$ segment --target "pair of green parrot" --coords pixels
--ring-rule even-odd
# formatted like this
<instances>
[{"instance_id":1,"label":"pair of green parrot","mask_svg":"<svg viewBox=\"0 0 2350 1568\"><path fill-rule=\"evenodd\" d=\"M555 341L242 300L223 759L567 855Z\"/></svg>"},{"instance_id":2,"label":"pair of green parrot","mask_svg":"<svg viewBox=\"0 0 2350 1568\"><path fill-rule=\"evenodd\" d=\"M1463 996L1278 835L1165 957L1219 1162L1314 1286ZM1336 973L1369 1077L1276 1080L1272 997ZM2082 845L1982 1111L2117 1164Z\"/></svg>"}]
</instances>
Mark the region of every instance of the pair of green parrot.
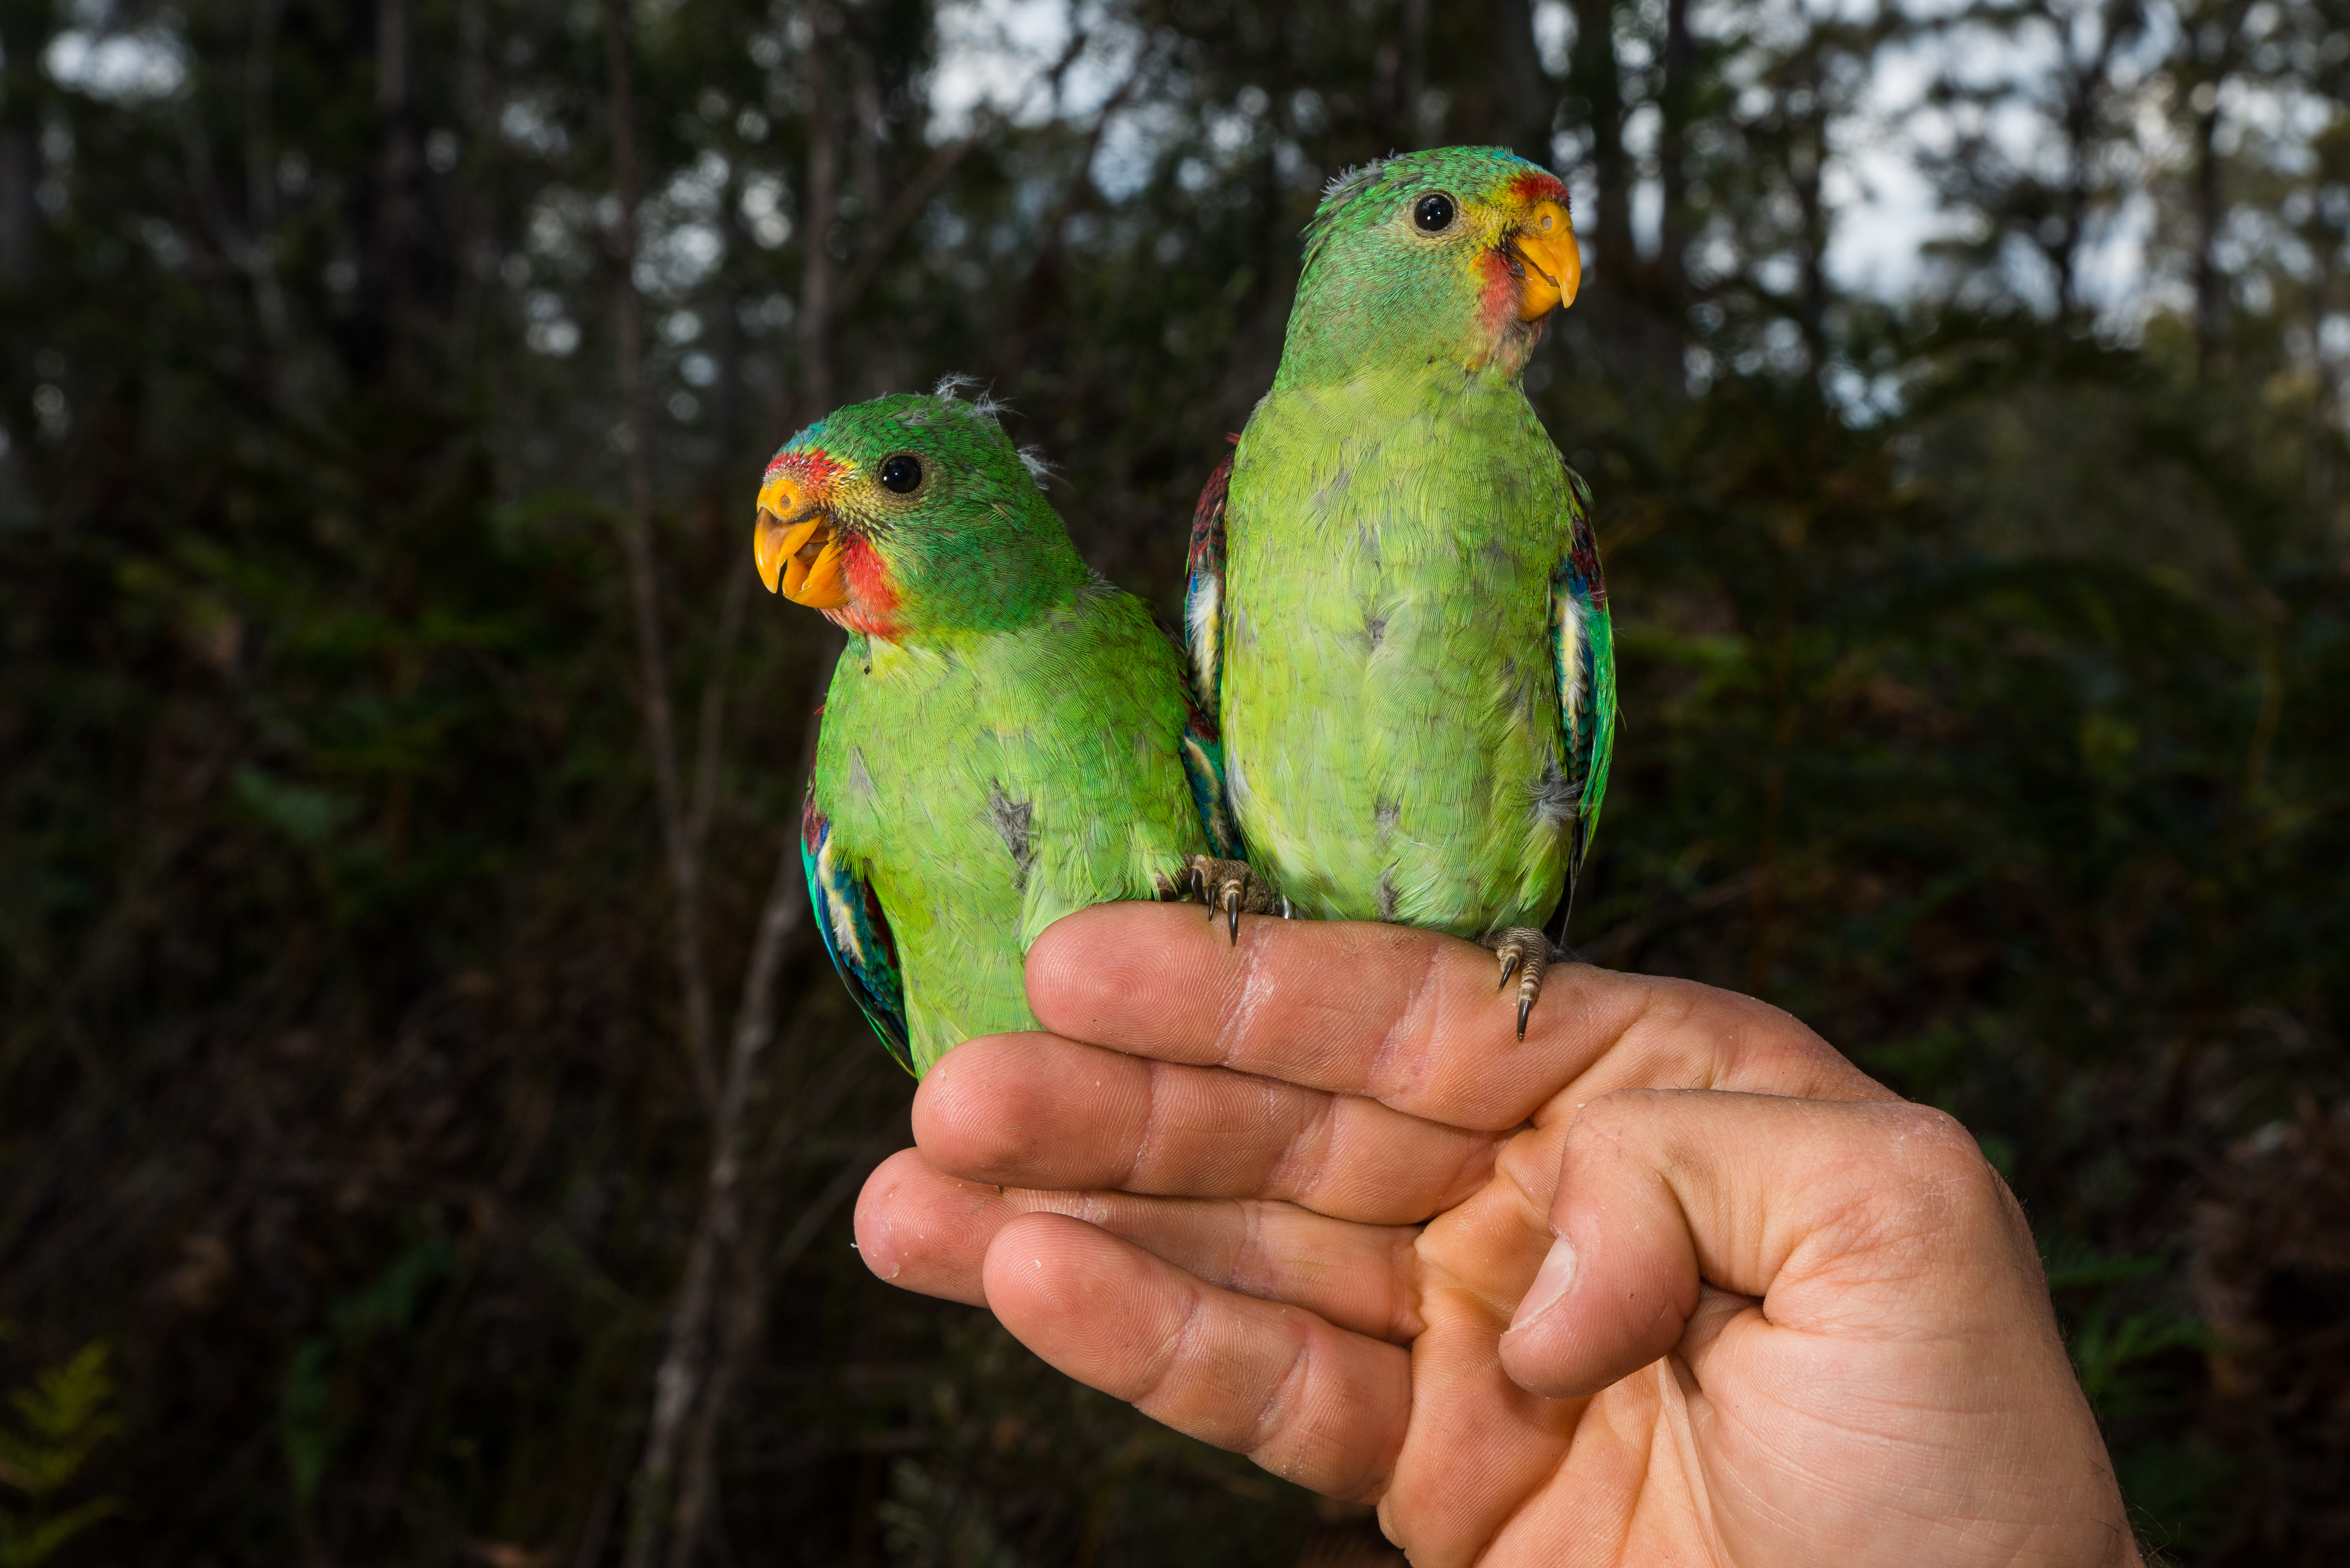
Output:
<instances>
[{"instance_id":1,"label":"pair of green parrot","mask_svg":"<svg viewBox=\"0 0 2350 1568\"><path fill-rule=\"evenodd\" d=\"M1552 950L1602 803L1617 711L1609 616L1583 485L1548 438L1519 384L1550 311L1572 300L1581 275L1564 186L1549 172L1500 150L1457 148L1388 158L1334 181L1307 231L1305 265L1275 382L1201 497L1191 541L1184 660L1138 601L1089 571L986 400L960 398L957 385L844 407L793 438L764 472L754 550L765 584L846 628L803 816L802 853L816 923L838 972L893 1054L917 1075L964 1037L1036 1027L1022 982L1024 953L1055 919L1102 900L1202 897L1237 936L1242 911L1409 923L1483 941L1516 980L1520 1039Z\"/></svg>"}]
</instances>

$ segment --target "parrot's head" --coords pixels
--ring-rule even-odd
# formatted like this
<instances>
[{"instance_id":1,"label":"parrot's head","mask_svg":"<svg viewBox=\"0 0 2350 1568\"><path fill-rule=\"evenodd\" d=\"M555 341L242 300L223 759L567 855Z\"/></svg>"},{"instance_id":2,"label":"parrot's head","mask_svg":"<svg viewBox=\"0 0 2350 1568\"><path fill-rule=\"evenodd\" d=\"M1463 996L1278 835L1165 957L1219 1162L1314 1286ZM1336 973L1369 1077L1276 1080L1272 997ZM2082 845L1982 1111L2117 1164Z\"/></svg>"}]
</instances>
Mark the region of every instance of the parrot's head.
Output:
<instances>
[{"instance_id":1,"label":"parrot's head","mask_svg":"<svg viewBox=\"0 0 2350 1568\"><path fill-rule=\"evenodd\" d=\"M993 400L958 396L966 382L951 377L932 393L889 395L835 410L794 437L770 461L759 492L754 556L765 586L855 631L891 640L944 631L1000 629L1023 624L1066 601L1090 578L1059 517L1040 492L1043 463L1013 445L998 422Z\"/></svg>"},{"instance_id":2,"label":"parrot's head","mask_svg":"<svg viewBox=\"0 0 2350 1568\"><path fill-rule=\"evenodd\" d=\"M1331 182L1305 234L1305 262L1284 355L1284 373L1337 380L1401 361L1521 371L1553 310L1574 301L1582 275L1565 185L1551 172L1502 149L1455 147L1401 155L1348 171Z\"/></svg>"}]
</instances>

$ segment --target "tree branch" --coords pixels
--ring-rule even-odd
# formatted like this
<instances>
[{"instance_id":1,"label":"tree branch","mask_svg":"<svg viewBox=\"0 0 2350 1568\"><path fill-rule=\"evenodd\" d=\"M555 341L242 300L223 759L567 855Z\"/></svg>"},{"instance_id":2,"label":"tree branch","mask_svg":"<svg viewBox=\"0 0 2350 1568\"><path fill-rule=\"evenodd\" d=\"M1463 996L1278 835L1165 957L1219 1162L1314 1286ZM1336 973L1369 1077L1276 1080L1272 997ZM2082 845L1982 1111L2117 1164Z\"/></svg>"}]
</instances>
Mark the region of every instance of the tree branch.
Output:
<instances>
[{"instance_id":1,"label":"tree branch","mask_svg":"<svg viewBox=\"0 0 2350 1568\"><path fill-rule=\"evenodd\" d=\"M613 235L617 357L624 420L628 508L622 535L639 655L639 680L674 902L676 955L682 995L684 1046L693 1081L705 1106L714 1110L720 1091L712 1054L712 1008L702 941L702 867L681 783L677 741L659 601L648 421L644 404L642 313L633 277L641 182L633 130L633 90L624 0L603 0L614 173L620 211Z\"/></svg>"}]
</instances>

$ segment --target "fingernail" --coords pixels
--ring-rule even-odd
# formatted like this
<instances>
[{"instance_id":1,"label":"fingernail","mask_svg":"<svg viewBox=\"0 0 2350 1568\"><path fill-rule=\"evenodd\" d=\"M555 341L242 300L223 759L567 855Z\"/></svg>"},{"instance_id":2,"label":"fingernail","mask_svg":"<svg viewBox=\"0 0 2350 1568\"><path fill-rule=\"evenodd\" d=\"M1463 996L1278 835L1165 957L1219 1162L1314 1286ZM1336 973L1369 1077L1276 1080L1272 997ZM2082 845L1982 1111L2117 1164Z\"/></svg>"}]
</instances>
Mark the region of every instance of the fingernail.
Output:
<instances>
[{"instance_id":1,"label":"fingernail","mask_svg":"<svg viewBox=\"0 0 2350 1568\"><path fill-rule=\"evenodd\" d=\"M1559 1301L1569 1290L1575 1280L1578 1261L1575 1246L1563 1235L1556 1239L1513 1318L1510 1333L1533 1323Z\"/></svg>"}]
</instances>

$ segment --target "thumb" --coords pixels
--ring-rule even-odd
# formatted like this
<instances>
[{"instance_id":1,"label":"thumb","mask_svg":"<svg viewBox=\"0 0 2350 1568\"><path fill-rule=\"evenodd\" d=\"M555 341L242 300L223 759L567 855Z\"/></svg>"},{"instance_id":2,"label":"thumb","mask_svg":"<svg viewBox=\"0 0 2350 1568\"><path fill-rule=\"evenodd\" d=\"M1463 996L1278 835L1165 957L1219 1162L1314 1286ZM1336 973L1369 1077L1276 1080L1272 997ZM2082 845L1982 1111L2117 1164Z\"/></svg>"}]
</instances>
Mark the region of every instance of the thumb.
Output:
<instances>
[{"instance_id":1,"label":"thumb","mask_svg":"<svg viewBox=\"0 0 2350 1568\"><path fill-rule=\"evenodd\" d=\"M1616 1093L1586 1105L1566 1136L1551 1223L1556 1241L1500 1344L1503 1369L1528 1390L1558 1397L1592 1395L1679 1346L1695 1365L1695 1347L1682 1345L1704 1286L1758 1301L1772 1328L1867 1327L1877 1333L1998 1334L2024 1314L2049 1314L2035 1250L2017 1206L1962 1126L1939 1111L1905 1103L1854 1104L1701 1091L1647 1091ZM1967 1289L1920 1288L1920 1280L1965 1281ZM1718 1330L1726 1314L1708 1312L1700 1323Z\"/></svg>"}]
</instances>

